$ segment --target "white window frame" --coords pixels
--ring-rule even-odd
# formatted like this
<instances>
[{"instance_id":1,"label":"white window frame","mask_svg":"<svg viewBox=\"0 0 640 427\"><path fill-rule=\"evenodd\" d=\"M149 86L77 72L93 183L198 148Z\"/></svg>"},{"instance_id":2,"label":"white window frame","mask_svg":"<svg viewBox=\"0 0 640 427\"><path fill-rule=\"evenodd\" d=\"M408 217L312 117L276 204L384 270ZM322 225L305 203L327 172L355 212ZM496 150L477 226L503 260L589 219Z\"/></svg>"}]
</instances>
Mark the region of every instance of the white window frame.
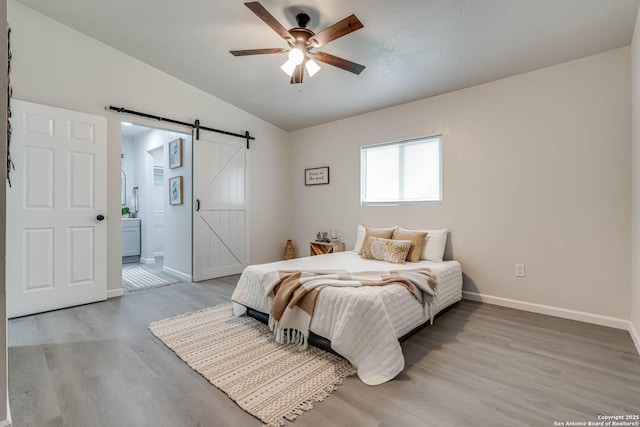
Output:
<instances>
[{"instance_id":1,"label":"white window frame","mask_svg":"<svg viewBox=\"0 0 640 427\"><path fill-rule=\"evenodd\" d=\"M360 194L360 206L393 206L421 204L425 205L438 205L442 204L443 196L442 187L443 189L443 135L434 135L404 140L369 145L361 147L361 162L360 179L361 183ZM367 149L378 147L396 145L402 150L404 146L415 144L419 142L433 142L438 144L439 166L439 192L440 198L436 200L413 200L409 201L403 200L375 201L367 201L364 199L366 192L366 173L367 169L366 154ZM404 170L404 156L399 155L399 168L401 172ZM404 174L402 172L399 177L400 194L402 195Z\"/></svg>"}]
</instances>

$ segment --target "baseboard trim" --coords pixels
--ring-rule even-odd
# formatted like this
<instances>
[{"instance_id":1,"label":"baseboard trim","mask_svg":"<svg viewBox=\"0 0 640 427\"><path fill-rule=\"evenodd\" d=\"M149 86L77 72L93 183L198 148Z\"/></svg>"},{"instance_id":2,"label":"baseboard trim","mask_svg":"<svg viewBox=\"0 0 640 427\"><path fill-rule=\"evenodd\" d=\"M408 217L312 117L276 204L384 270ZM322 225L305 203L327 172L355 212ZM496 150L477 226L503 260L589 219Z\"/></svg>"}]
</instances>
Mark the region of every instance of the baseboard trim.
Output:
<instances>
[{"instance_id":1,"label":"baseboard trim","mask_svg":"<svg viewBox=\"0 0 640 427\"><path fill-rule=\"evenodd\" d=\"M11 411L10 410L9 397L7 393L7 404L6 409L7 413L6 416L6 420L4 420L0 421L0 427L11 427L12 425Z\"/></svg>"},{"instance_id":2,"label":"baseboard trim","mask_svg":"<svg viewBox=\"0 0 640 427\"><path fill-rule=\"evenodd\" d=\"M156 252L155 254L154 252L154 257L164 257L164 252Z\"/></svg>"},{"instance_id":3,"label":"baseboard trim","mask_svg":"<svg viewBox=\"0 0 640 427\"><path fill-rule=\"evenodd\" d=\"M162 270L186 282L192 282L192 276L166 266L163 266Z\"/></svg>"},{"instance_id":4,"label":"baseboard trim","mask_svg":"<svg viewBox=\"0 0 640 427\"><path fill-rule=\"evenodd\" d=\"M481 302L542 314L573 320L630 331L630 326L631 322L627 320L563 308L527 302L477 293L467 291L463 291L463 298L470 300Z\"/></svg>"},{"instance_id":5,"label":"baseboard trim","mask_svg":"<svg viewBox=\"0 0 640 427\"><path fill-rule=\"evenodd\" d=\"M9 397L7 392L6 415L6 420L4 420L0 421L0 427L11 427L12 425L12 420L11 415Z\"/></svg>"},{"instance_id":6,"label":"baseboard trim","mask_svg":"<svg viewBox=\"0 0 640 427\"><path fill-rule=\"evenodd\" d=\"M11 427L12 425L12 420L10 406L9 396L7 390L6 416L6 420L4 420L0 422L0 427Z\"/></svg>"},{"instance_id":7,"label":"baseboard trim","mask_svg":"<svg viewBox=\"0 0 640 427\"><path fill-rule=\"evenodd\" d=\"M118 297L120 297L124 295L124 289L120 288L118 289L111 289L107 290L107 299ZM1 424L0 427L2 427Z\"/></svg>"},{"instance_id":8,"label":"baseboard trim","mask_svg":"<svg viewBox=\"0 0 640 427\"><path fill-rule=\"evenodd\" d=\"M144 258L140 257L140 262L144 264L154 264L156 262L155 259L156 258Z\"/></svg>"},{"instance_id":9,"label":"baseboard trim","mask_svg":"<svg viewBox=\"0 0 640 427\"><path fill-rule=\"evenodd\" d=\"M640 334L639 332L632 321L629 321L629 332L637 350L640 355Z\"/></svg>"}]
</instances>

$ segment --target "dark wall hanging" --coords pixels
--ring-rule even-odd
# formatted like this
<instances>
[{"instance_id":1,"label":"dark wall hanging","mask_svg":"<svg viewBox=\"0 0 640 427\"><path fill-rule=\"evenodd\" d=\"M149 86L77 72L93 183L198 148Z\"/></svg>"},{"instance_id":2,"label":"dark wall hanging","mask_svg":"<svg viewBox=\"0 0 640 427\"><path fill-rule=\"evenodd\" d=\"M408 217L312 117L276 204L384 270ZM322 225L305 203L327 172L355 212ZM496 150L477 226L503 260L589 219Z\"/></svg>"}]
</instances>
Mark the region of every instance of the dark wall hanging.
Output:
<instances>
[{"instance_id":1,"label":"dark wall hanging","mask_svg":"<svg viewBox=\"0 0 640 427\"><path fill-rule=\"evenodd\" d=\"M7 73L7 141L7 151L6 155L7 159L7 180L11 188L11 181L10 174L11 170L15 170L15 167L11 158L10 149L10 144L12 131L11 122L11 108L12 88L10 79L11 69L11 63L12 55L10 41L11 30L8 26L7 33L8 50Z\"/></svg>"}]
</instances>

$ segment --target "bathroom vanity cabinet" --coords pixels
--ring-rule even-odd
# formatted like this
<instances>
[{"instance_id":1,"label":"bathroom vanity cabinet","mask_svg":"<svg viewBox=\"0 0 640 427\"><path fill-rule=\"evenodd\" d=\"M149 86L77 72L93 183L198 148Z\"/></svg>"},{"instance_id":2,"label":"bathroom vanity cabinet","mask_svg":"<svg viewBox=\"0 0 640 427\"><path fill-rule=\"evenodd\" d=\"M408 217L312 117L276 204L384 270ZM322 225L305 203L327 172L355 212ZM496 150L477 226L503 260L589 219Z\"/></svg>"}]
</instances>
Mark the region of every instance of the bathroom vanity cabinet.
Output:
<instances>
[{"instance_id":1,"label":"bathroom vanity cabinet","mask_svg":"<svg viewBox=\"0 0 640 427\"><path fill-rule=\"evenodd\" d=\"M123 263L132 262L139 262L141 251L140 228L141 225L140 218L122 218L122 255Z\"/></svg>"}]
</instances>

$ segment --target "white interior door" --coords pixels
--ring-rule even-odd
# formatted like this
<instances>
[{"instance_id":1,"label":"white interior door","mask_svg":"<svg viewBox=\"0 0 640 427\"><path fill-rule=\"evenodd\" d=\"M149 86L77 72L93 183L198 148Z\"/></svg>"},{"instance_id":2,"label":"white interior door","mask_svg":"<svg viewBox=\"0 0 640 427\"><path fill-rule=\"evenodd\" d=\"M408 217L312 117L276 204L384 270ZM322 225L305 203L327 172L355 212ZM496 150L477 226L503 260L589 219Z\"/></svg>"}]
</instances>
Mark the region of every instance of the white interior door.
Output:
<instances>
[{"instance_id":1,"label":"white interior door","mask_svg":"<svg viewBox=\"0 0 640 427\"><path fill-rule=\"evenodd\" d=\"M193 167L195 205L193 226L194 262L194 281L198 281L240 273L248 264L248 241L247 158L245 141L201 131L199 140L194 138Z\"/></svg>"},{"instance_id":2,"label":"white interior door","mask_svg":"<svg viewBox=\"0 0 640 427\"><path fill-rule=\"evenodd\" d=\"M11 151L16 170L11 174L12 187L7 189L7 312L9 318L98 301L106 299L106 208L106 118L21 101L12 100L13 129Z\"/></svg>"}]
</instances>

